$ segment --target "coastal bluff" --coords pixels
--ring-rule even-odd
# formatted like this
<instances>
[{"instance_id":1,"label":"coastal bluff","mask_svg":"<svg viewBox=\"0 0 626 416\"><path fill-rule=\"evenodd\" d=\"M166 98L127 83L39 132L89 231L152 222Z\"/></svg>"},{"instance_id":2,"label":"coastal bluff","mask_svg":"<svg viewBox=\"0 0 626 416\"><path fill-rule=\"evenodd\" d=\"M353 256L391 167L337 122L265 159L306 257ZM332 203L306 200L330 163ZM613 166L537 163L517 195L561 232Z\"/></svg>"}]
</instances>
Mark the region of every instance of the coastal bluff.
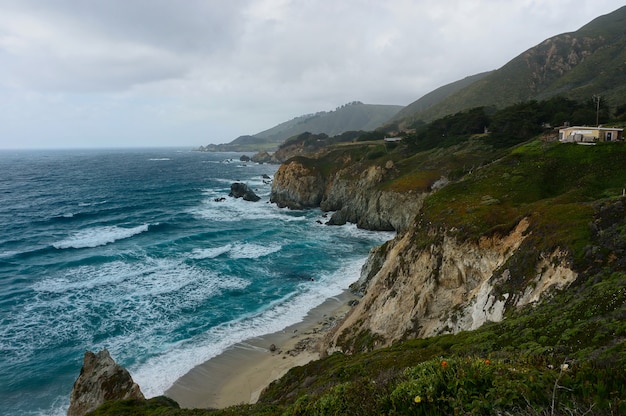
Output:
<instances>
[{"instance_id":1,"label":"coastal bluff","mask_svg":"<svg viewBox=\"0 0 626 416\"><path fill-rule=\"evenodd\" d=\"M342 225L348 222L357 224L359 228L381 231L402 231L407 229L421 207L426 194L418 192L396 192L379 188L380 184L394 174L395 167L393 163L388 163L382 166L373 165L361 170L360 165L347 163L346 167L330 172L325 171L324 167L314 159L303 157L295 157L282 164L274 176L270 200L279 206L294 209L319 208L325 211L335 211L329 221L329 225Z\"/></svg>"},{"instance_id":2,"label":"coastal bluff","mask_svg":"<svg viewBox=\"0 0 626 416\"><path fill-rule=\"evenodd\" d=\"M96 354L90 351L85 352L80 374L74 384L70 397L70 404L67 414L69 416L83 416L93 411L107 401L134 399L143 401L145 398L139 387L133 380L128 371L113 360L107 350L103 349Z\"/></svg>"}]
</instances>

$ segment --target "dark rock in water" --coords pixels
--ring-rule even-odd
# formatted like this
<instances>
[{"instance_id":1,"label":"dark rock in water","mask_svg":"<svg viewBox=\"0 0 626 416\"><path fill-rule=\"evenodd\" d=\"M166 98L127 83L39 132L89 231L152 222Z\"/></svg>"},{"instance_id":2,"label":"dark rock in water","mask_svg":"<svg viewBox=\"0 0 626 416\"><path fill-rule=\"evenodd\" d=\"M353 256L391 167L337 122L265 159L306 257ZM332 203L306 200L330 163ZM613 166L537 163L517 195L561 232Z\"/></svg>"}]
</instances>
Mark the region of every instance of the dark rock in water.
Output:
<instances>
[{"instance_id":1,"label":"dark rock in water","mask_svg":"<svg viewBox=\"0 0 626 416\"><path fill-rule=\"evenodd\" d=\"M226 198L224 197L217 197L219 198L215 198L214 201L217 202L222 202L226 200Z\"/></svg>"},{"instance_id":2,"label":"dark rock in water","mask_svg":"<svg viewBox=\"0 0 626 416\"><path fill-rule=\"evenodd\" d=\"M347 223L347 219L344 210L340 210L335 212L327 223L329 225L344 225Z\"/></svg>"},{"instance_id":3,"label":"dark rock in water","mask_svg":"<svg viewBox=\"0 0 626 416\"><path fill-rule=\"evenodd\" d=\"M264 179L271 179L271 177L269 175L265 174L263 174L262 177Z\"/></svg>"},{"instance_id":4,"label":"dark rock in water","mask_svg":"<svg viewBox=\"0 0 626 416\"><path fill-rule=\"evenodd\" d=\"M250 157L246 155L242 155L240 158L240 161L244 162L248 162L252 159Z\"/></svg>"},{"instance_id":5,"label":"dark rock in water","mask_svg":"<svg viewBox=\"0 0 626 416\"><path fill-rule=\"evenodd\" d=\"M74 384L70 397L70 405L68 411L68 416L82 416L94 410L106 401L131 399L146 400L139 387L132 379L128 371L114 361L107 350L103 350L96 354L90 351L85 352L83 364L80 374Z\"/></svg>"},{"instance_id":6,"label":"dark rock in water","mask_svg":"<svg viewBox=\"0 0 626 416\"><path fill-rule=\"evenodd\" d=\"M229 196L237 198L242 198L247 201L255 202L262 199L254 193L246 184L240 182L236 182L231 185L231 190Z\"/></svg>"}]
</instances>

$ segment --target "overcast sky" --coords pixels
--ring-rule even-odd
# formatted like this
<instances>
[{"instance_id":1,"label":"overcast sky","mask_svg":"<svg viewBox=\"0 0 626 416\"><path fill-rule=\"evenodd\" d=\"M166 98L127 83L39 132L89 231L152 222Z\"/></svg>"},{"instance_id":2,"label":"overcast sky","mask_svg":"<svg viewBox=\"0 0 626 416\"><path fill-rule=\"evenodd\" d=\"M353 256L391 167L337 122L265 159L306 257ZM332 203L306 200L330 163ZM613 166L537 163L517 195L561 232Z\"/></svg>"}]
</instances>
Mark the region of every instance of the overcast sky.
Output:
<instances>
[{"instance_id":1,"label":"overcast sky","mask_svg":"<svg viewBox=\"0 0 626 416\"><path fill-rule=\"evenodd\" d=\"M499 68L525 50L554 35L576 30L596 17L611 12L624 5L621 0L0 0L0 148L195 146L211 143L226 143L243 134L253 134L300 115L331 110L348 102L406 105L438 87L476 73Z\"/></svg>"}]
</instances>

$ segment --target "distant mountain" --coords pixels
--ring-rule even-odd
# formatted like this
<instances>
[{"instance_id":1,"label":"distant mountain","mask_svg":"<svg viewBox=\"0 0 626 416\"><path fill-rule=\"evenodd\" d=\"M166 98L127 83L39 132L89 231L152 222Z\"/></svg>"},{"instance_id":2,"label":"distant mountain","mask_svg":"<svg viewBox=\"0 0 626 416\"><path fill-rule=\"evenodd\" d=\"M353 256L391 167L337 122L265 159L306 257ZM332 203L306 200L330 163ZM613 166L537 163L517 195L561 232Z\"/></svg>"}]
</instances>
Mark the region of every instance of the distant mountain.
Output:
<instances>
[{"instance_id":1,"label":"distant mountain","mask_svg":"<svg viewBox=\"0 0 626 416\"><path fill-rule=\"evenodd\" d=\"M330 136L338 135L347 131L371 131L383 125L398 113L404 107L393 105L371 105L356 101L342 106L333 111L323 111L312 114L300 116L254 135L241 136L227 144L202 146L201 150L212 151L258 151L275 149L287 139L305 132L316 134L326 134Z\"/></svg>"},{"instance_id":2,"label":"distant mountain","mask_svg":"<svg viewBox=\"0 0 626 416\"><path fill-rule=\"evenodd\" d=\"M501 108L517 103L534 99L541 100L557 95L561 95L578 100L591 100L594 95L601 96L603 101L613 107L626 104L626 6L613 12L595 19L577 31L552 37L516 57L499 69L490 73L428 107L415 106L422 98L400 112L406 124L419 120L429 121L467 109L482 106L493 106Z\"/></svg>"}]
</instances>

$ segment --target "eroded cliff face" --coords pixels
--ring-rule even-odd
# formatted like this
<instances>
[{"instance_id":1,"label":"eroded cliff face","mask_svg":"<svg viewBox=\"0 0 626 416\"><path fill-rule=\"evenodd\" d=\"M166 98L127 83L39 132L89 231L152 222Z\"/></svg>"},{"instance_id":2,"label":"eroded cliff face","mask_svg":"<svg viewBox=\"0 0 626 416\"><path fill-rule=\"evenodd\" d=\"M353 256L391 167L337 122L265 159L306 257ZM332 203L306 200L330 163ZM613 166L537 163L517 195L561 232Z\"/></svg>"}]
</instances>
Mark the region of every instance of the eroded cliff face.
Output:
<instances>
[{"instance_id":1,"label":"eroded cliff face","mask_svg":"<svg viewBox=\"0 0 626 416\"><path fill-rule=\"evenodd\" d=\"M348 222L357 224L361 228L373 230L400 231L407 229L421 208L425 194L409 192L400 193L377 188L394 171L393 163L388 163L384 166L371 166L361 171L352 166L324 176L316 165L309 165L298 159L292 159L280 167L273 179L271 201L276 203L281 207L296 209L319 206L323 211L336 211L328 223L332 225L341 225Z\"/></svg>"},{"instance_id":2,"label":"eroded cliff face","mask_svg":"<svg viewBox=\"0 0 626 416\"><path fill-rule=\"evenodd\" d=\"M270 201L277 204L281 208L286 207L293 209L300 209L314 207L318 207L322 199L326 186L326 182L324 177L317 167L313 165L307 165L302 161L297 159L293 159L280 166L273 179Z\"/></svg>"},{"instance_id":3,"label":"eroded cliff face","mask_svg":"<svg viewBox=\"0 0 626 416\"><path fill-rule=\"evenodd\" d=\"M538 301L543 294L552 288L562 289L575 280L576 274L567 265L565 253L557 251L542 256L535 266L535 275L518 291L512 283L517 277L507 266L511 258L516 255L527 236L529 221L523 218L509 234L481 238L477 241L459 242L451 231L420 229L417 223L406 232L374 251L363 269L361 280L352 288L365 293L361 301L335 330L322 347L329 353L340 350L348 353L385 346L406 338L425 337L474 329L489 321L502 321L506 309Z\"/></svg>"}]
</instances>

